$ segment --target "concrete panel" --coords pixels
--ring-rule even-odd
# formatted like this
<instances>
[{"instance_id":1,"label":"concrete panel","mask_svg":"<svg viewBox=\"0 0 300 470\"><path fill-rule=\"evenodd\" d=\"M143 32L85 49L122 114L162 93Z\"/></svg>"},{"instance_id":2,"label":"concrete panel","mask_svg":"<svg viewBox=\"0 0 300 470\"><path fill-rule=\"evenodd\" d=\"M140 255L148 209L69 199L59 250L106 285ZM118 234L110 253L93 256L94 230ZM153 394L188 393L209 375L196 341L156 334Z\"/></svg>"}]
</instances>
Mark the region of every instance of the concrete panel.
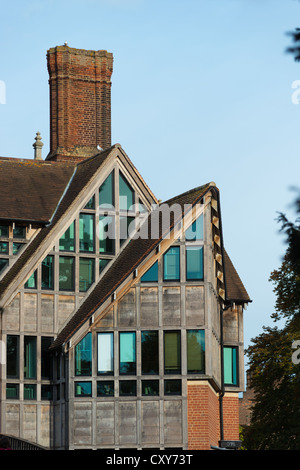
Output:
<instances>
[{"instance_id":1,"label":"concrete panel","mask_svg":"<svg viewBox=\"0 0 300 470\"><path fill-rule=\"evenodd\" d=\"M54 328L54 296L52 295L42 294L41 297L41 332L47 332L52 333Z\"/></svg>"},{"instance_id":2,"label":"concrete panel","mask_svg":"<svg viewBox=\"0 0 300 470\"><path fill-rule=\"evenodd\" d=\"M204 286L186 286L185 291L186 289L186 326L204 326Z\"/></svg>"},{"instance_id":3,"label":"concrete panel","mask_svg":"<svg viewBox=\"0 0 300 470\"><path fill-rule=\"evenodd\" d=\"M91 445L92 437L92 402L74 402L73 422L74 426L73 431L73 441L75 445Z\"/></svg>"},{"instance_id":4,"label":"concrete panel","mask_svg":"<svg viewBox=\"0 0 300 470\"><path fill-rule=\"evenodd\" d=\"M6 424L5 433L18 437L20 437L20 405L18 404L6 404Z\"/></svg>"},{"instance_id":5,"label":"concrete panel","mask_svg":"<svg viewBox=\"0 0 300 470\"><path fill-rule=\"evenodd\" d=\"M133 288L122 298L118 304L118 312L117 316L118 322L118 326L125 327L131 327L136 326L136 310L135 293L135 289Z\"/></svg>"},{"instance_id":6,"label":"concrete panel","mask_svg":"<svg viewBox=\"0 0 300 470\"><path fill-rule=\"evenodd\" d=\"M23 417L22 421L23 427L23 434L22 436L23 438L32 442L36 442L37 436L37 406L33 404L31 405L24 405L23 412Z\"/></svg>"},{"instance_id":7,"label":"concrete panel","mask_svg":"<svg viewBox=\"0 0 300 470\"><path fill-rule=\"evenodd\" d=\"M147 287L140 289L140 319L142 327L154 327L158 326L158 287Z\"/></svg>"},{"instance_id":8,"label":"concrete panel","mask_svg":"<svg viewBox=\"0 0 300 470\"><path fill-rule=\"evenodd\" d=\"M113 445L115 442L115 406L114 402L97 402L96 407L96 445Z\"/></svg>"},{"instance_id":9,"label":"concrete panel","mask_svg":"<svg viewBox=\"0 0 300 470\"><path fill-rule=\"evenodd\" d=\"M181 400L171 400L164 402L164 438L165 444L180 445L182 442L182 404Z\"/></svg>"},{"instance_id":10,"label":"concrete panel","mask_svg":"<svg viewBox=\"0 0 300 470\"><path fill-rule=\"evenodd\" d=\"M119 441L120 445L130 445L134 446L137 442L137 419L136 402L119 402Z\"/></svg>"},{"instance_id":11,"label":"concrete panel","mask_svg":"<svg viewBox=\"0 0 300 470\"><path fill-rule=\"evenodd\" d=\"M159 401L144 401L141 405L141 440L142 444L159 444L160 426L160 418Z\"/></svg>"},{"instance_id":12,"label":"concrete panel","mask_svg":"<svg viewBox=\"0 0 300 470\"><path fill-rule=\"evenodd\" d=\"M71 315L73 313L75 305L75 297L73 296L69 296L59 295L58 302L58 316L57 320L58 326L58 331Z\"/></svg>"},{"instance_id":13,"label":"concrete panel","mask_svg":"<svg viewBox=\"0 0 300 470\"><path fill-rule=\"evenodd\" d=\"M4 309L3 318L3 329L8 331L13 330L18 330L20 326L20 294L17 294L16 296L8 306Z\"/></svg>"},{"instance_id":14,"label":"concrete panel","mask_svg":"<svg viewBox=\"0 0 300 470\"><path fill-rule=\"evenodd\" d=\"M37 330L37 294L29 293L24 293L23 319L24 323L24 331L30 331L32 332Z\"/></svg>"},{"instance_id":15,"label":"concrete panel","mask_svg":"<svg viewBox=\"0 0 300 470\"><path fill-rule=\"evenodd\" d=\"M181 321L180 314L180 304L181 306L180 300L181 296L180 295L180 287L163 287L163 297L162 301L163 307L163 312L162 316L163 320L163 326L180 326Z\"/></svg>"}]
</instances>

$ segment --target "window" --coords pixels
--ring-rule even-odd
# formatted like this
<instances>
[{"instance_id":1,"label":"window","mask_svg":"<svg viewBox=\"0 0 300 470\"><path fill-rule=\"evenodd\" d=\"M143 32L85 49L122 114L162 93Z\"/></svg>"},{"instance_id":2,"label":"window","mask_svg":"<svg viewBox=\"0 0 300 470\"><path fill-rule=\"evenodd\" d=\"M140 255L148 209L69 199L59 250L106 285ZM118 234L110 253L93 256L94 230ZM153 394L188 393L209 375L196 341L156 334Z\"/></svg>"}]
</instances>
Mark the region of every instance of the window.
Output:
<instances>
[{"instance_id":1,"label":"window","mask_svg":"<svg viewBox=\"0 0 300 470\"><path fill-rule=\"evenodd\" d=\"M93 283L94 283L95 279L95 260L92 258L80 258L79 261L79 288L80 292L86 292Z\"/></svg>"},{"instance_id":2,"label":"window","mask_svg":"<svg viewBox=\"0 0 300 470\"><path fill-rule=\"evenodd\" d=\"M238 348L236 347L229 347L227 346L223 348L224 360L224 384L227 385L238 385L238 358L237 354Z\"/></svg>"},{"instance_id":3,"label":"window","mask_svg":"<svg viewBox=\"0 0 300 470\"><path fill-rule=\"evenodd\" d=\"M74 291L74 271L75 259L72 257L68 257L60 256L59 259L59 290L72 291Z\"/></svg>"},{"instance_id":4,"label":"window","mask_svg":"<svg viewBox=\"0 0 300 470\"><path fill-rule=\"evenodd\" d=\"M203 247L197 246L186 246L186 280L203 280L204 276L203 261Z\"/></svg>"},{"instance_id":5,"label":"window","mask_svg":"<svg viewBox=\"0 0 300 470\"><path fill-rule=\"evenodd\" d=\"M111 260L110 259L106 259L102 258L103 259L99 259L99 274L100 274Z\"/></svg>"},{"instance_id":6,"label":"window","mask_svg":"<svg viewBox=\"0 0 300 470\"><path fill-rule=\"evenodd\" d=\"M164 281L179 281L180 279L180 247L172 247L165 253L164 258Z\"/></svg>"},{"instance_id":7,"label":"window","mask_svg":"<svg viewBox=\"0 0 300 470\"><path fill-rule=\"evenodd\" d=\"M158 396L159 394L159 380L143 380L142 383L142 395L145 396Z\"/></svg>"},{"instance_id":8,"label":"window","mask_svg":"<svg viewBox=\"0 0 300 470\"><path fill-rule=\"evenodd\" d=\"M8 259L0 259L0 275L8 265L9 261Z\"/></svg>"},{"instance_id":9,"label":"window","mask_svg":"<svg viewBox=\"0 0 300 470\"><path fill-rule=\"evenodd\" d=\"M36 289L37 287L37 271L35 271L29 278L25 284L24 288L25 287L27 289Z\"/></svg>"},{"instance_id":10,"label":"window","mask_svg":"<svg viewBox=\"0 0 300 470\"><path fill-rule=\"evenodd\" d=\"M111 331L106 333L98 333L98 372L99 376L100 374L113 375L114 373L114 355L113 334Z\"/></svg>"},{"instance_id":11,"label":"window","mask_svg":"<svg viewBox=\"0 0 300 470\"><path fill-rule=\"evenodd\" d=\"M8 383L6 386L6 398L9 399L19 399L19 384L12 384Z\"/></svg>"},{"instance_id":12,"label":"window","mask_svg":"<svg viewBox=\"0 0 300 470\"><path fill-rule=\"evenodd\" d=\"M142 331L141 336L142 365L142 374L159 374L159 364L158 331Z\"/></svg>"},{"instance_id":13,"label":"window","mask_svg":"<svg viewBox=\"0 0 300 470\"><path fill-rule=\"evenodd\" d=\"M165 331L164 336L164 366L166 374L177 374L181 372L181 348L180 331Z\"/></svg>"},{"instance_id":14,"label":"window","mask_svg":"<svg viewBox=\"0 0 300 470\"><path fill-rule=\"evenodd\" d=\"M120 339L120 361L119 370L120 374L125 374L136 375L136 336L135 332L121 332L119 337Z\"/></svg>"},{"instance_id":15,"label":"window","mask_svg":"<svg viewBox=\"0 0 300 470\"><path fill-rule=\"evenodd\" d=\"M33 336L25 336L24 339L24 378L31 379L36 379L37 352L37 338Z\"/></svg>"},{"instance_id":16,"label":"window","mask_svg":"<svg viewBox=\"0 0 300 470\"><path fill-rule=\"evenodd\" d=\"M8 242L0 242L0 253L3 254L8 254L9 252L9 246Z\"/></svg>"},{"instance_id":17,"label":"window","mask_svg":"<svg viewBox=\"0 0 300 470\"><path fill-rule=\"evenodd\" d=\"M167 395L181 395L181 380L177 379L168 379L164 381L164 394Z\"/></svg>"},{"instance_id":18,"label":"window","mask_svg":"<svg viewBox=\"0 0 300 470\"><path fill-rule=\"evenodd\" d=\"M16 255L25 244L23 243L13 242L13 255Z\"/></svg>"},{"instance_id":19,"label":"window","mask_svg":"<svg viewBox=\"0 0 300 470\"><path fill-rule=\"evenodd\" d=\"M97 397L113 397L114 395L114 381L112 380L110 381L98 381L97 384Z\"/></svg>"},{"instance_id":20,"label":"window","mask_svg":"<svg viewBox=\"0 0 300 470\"><path fill-rule=\"evenodd\" d=\"M205 330L187 330L187 373L205 373Z\"/></svg>"},{"instance_id":21,"label":"window","mask_svg":"<svg viewBox=\"0 0 300 470\"><path fill-rule=\"evenodd\" d=\"M113 216L99 216L99 249L100 253L105 253L112 254L114 253L115 245L114 241L115 239L115 220Z\"/></svg>"},{"instance_id":22,"label":"window","mask_svg":"<svg viewBox=\"0 0 300 470\"><path fill-rule=\"evenodd\" d=\"M94 216L91 214L79 214L79 250L82 252L94 252Z\"/></svg>"},{"instance_id":23,"label":"window","mask_svg":"<svg viewBox=\"0 0 300 470\"><path fill-rule=\"evenodd\" d=\"M26 236L26 227L19 226L15 226L15 228L13 230L13 238L17 238L24 239Z\"/></svg>"},{"instance_id":24,"label":"window","mask_svg":"<svg viewBox=\"0 0 300 470\"><path fill-rule=\"evenodd\" d=\"M81 375L82 376L90 376L92 373L92 334L88 333L75 347L75 375L77 376Z\"/></svg>"},{"instance_id":25,"label":"window","mask_svg":"<svg viewBox=\"0 0 300 470\"><path fill-rule=\"evenodd\" d=\"M74 252L75 250L75 222L73 222L70 226L65 232L62 236L59 241L59 250L61 251Z\"/></svg>"},{"instance_id":26,"label":"window","mask_svg":"<svg viewBox=\"0 0 300 470\"><path fill-rule=\"evenodd\" d=\"M42 384L41 387L41 399L44 400L52 400L53 398L53 390L51 385L46 384Z\"/></svg>"},{"instance_id":27,"label":"window","mask_svg":"<svg viewBox=\"0 0 300 470\"><path fill-rule=\"evenodd\" d=\"M99 189L99 203L100 209L107 209L114 210L114 172L112 172L106 179Z\"/></svg>"},{"instance_id":28,"label":"window","mask_svg":"<svg viewBox=\"0 0 300 470\"><path fill-rule=\"evenodd\" d=\"M133 217L129 217L123 216L125 217L120 216L120 246L131 236L133 235L135 228L135 218Z\"/></svg>"},{"instance_id":29,"label":"window","mask_svg":"<svg viewBox=\"0 0 300 470\"><path fill-rule=\"evenodd\" d=\"M85 209L95 209L95 196L93 195L84 208Z\"/></svg>"},{"instance_id":30,"label":"window","mask_svg":"<svg viewBox=\"0 0 300 470\"><path fill-rule=\"evenodd\" d=\"M49 255L42 261L41 270L41 285L42 289L49 290L53 290L54 286L54 257L50 255Z\"/></svg>"},{"instance_id":31,"label":"window","mask_svg":"<svg viewBox=\"0 0 300 470\"><path fill-rule=\"evenodd\" d=\"M92 395L92 382L85 382L81 381L83 382L75 382L75 396L78 397L91 397Z\"/></svg>"},{"instance_id":32,"label":"window","mask_svg":"<svg viewBox=\"0 0 300 470\"><path fill-rule=\"evenodd\" d=\"M155 262L147 271L142 277L141 280L141 282L157 282L158 280L158 262Z\"/></svg>"},{"instance_id":33,"label":"window","mask_svg":"<svg viewBox=\"0 0 300 470\"><path fill-rule=\"evenodd\" d=\"M0 237L3 237L8 238L9 236L9 226L4 225L0 225Z\"/></svg>"},{"instance_id":34,"label":"window","mask_svg":"<svg viewBox=\"0 0 300 470\"><path fill-rule=\"evenodd\" d=\"M19 336L13 335L7 335L6 356L6 372L7 378L18 378L19 376Z\"/></svg>"},{"instance_id":35,"label":"window","mask_svg":"<svg viewBox=\"0 0 300 470\"><path fill-rule=\"evenodd\" d=\"M185 238L190 241L193 240L203 240L203 213L202 215L198 217L194 223L185 231Z\"/></svg>"},{"instance_id":36,"label":"window","mask_svg":"<svg viewBox=\"0 0 300 470\"><path fill-rule=\"evenodd\" d=\"M36 384L24 384L24 400L28 399L29 400L36 400L37 396L36 395Z\"/></svg>"},{"instance_id":37,"label":"window","mask_svg":"<svg viewBox=\"0 0 300 470\"><path fill-rule=\"evenodd\" d=\"M50 354L48 349L52 343L53 339L52 337L41 337L41 378L44 379L51 379L52 377L52 362Z\"/></svg>"},{"instance_id":38,"label":"window","mask_svg":"<svg viewBox=\"0 0 300 470\"><path fill-rule=\"evenodd\" d=\"M134 211L134 192L130 185L128 183L124 176L120 173L119 174L119 206L120 210L129 211L129 210Z\"/></svg>"},{"instance_id":39,"label":"window","mask_svg":"<svg viewBox=\"0 0 300 470\"><path fill-rule=\"evenodd\" d=\"M119 395L122 396L136 396L136 392L137 390L136 385L136 381L134 380L120 380L119 383Z\"/></svg>"}]
</instances>

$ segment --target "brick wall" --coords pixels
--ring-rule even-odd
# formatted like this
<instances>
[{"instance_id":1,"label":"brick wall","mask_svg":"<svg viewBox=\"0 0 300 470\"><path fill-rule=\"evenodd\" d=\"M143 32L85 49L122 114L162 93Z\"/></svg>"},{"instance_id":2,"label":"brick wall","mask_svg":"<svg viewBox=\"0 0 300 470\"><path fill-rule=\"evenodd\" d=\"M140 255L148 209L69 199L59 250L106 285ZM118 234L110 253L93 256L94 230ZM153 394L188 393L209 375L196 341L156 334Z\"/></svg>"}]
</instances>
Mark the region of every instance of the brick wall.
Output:
<instances>
[{"instance_id":1,"label":"brick wall","mask_svg":"<svg viewBox=\"0 0 300 470\"><path fill-rule=\"evenodd\" d=\"M188 385L188 448L191 450L210 450L212 445L219 446L220 434L219 395L213 389L207 381L190 381ZM226 394L223 398L223 418L224 440L239 440L239 403L238 394Z\"/></svg>"},{"instance_id":2,"label":"brick wall","mask_svg":"<svg viewBox=\"0 0 300 470\"><path fill-rule=\"evenodd\" d=\"M113 59L112 54L105 51L89 51L71 48L67 46L60 46L47 50L47 62L49 75L50 97L50 151L47 159L59 161L79 161L97 153L97 145L104 149L110 147L111 143L111 77L113 66Z\"/></svg>"}]
</instances>

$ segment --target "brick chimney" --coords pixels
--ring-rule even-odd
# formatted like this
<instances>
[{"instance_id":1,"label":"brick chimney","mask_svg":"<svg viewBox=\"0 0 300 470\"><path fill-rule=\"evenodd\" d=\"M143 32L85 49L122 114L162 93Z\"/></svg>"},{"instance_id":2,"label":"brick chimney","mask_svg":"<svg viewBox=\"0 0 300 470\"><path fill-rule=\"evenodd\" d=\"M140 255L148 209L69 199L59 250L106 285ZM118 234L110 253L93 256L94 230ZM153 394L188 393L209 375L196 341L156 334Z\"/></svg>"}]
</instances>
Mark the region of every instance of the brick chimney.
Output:
<instances>
[{"instance_id":1,"label":"brick chimney","mask_svg":"<svg viewBox=\"0 0 300 470\"><path fill-rule=\"evenodd\" d=\"M96 154L99 145L103 150L111 146L111 77L113 67L113 55L104 50L94 51L70 48L66 43L64 46L58 46L47 51L47 62L49 75L50 97L50 152L45 160L60 161L71 161L78 162Z\"/></svg>"}]
</instances>

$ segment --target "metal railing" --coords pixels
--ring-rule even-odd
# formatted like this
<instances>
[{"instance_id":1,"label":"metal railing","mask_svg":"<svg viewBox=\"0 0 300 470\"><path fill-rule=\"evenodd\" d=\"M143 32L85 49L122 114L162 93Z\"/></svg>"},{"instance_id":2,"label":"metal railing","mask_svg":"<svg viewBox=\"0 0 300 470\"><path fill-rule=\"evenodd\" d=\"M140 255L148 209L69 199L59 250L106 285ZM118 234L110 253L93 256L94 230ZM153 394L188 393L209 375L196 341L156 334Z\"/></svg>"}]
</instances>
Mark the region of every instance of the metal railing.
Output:
<instances>
[{"instance_id":1,"label":"metal railing","mask_svg":"<svg viewBox=\"0 0 300 470\"><path fill-rule=\"evenodd\" d=\"M4 434L0 434L0 438L5 437L9 439L10 443L10 448L13 450L48 450L48 449L44 447L26 440L18 438L14 436Z\"/></svg>"}]
</instances>

